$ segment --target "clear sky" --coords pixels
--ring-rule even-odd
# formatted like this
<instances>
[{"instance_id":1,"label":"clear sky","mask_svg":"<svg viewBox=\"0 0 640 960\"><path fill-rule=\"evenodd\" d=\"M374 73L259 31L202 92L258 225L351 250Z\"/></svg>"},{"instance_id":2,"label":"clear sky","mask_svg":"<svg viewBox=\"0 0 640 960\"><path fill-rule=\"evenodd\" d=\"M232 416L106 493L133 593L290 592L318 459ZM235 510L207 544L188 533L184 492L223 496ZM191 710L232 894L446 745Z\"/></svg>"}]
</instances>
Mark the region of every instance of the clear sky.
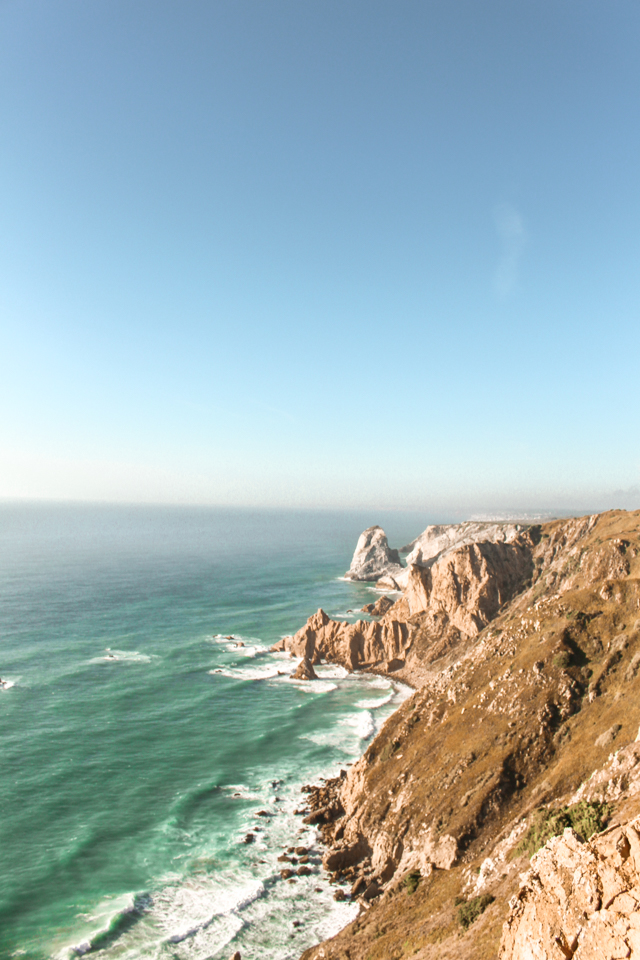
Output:
<instances>
[{"instance_id":1,"label":"clear sky","mask_svg":"<svg viewBox=\"0 0 640 960\"><path fill-rule=\"evenodd\" d=\"M517 508L640 506L640 7L636 0L46 0L0 0L0 496L283 506L450 508L470 511Z\"/></svg>"}]
</instances>

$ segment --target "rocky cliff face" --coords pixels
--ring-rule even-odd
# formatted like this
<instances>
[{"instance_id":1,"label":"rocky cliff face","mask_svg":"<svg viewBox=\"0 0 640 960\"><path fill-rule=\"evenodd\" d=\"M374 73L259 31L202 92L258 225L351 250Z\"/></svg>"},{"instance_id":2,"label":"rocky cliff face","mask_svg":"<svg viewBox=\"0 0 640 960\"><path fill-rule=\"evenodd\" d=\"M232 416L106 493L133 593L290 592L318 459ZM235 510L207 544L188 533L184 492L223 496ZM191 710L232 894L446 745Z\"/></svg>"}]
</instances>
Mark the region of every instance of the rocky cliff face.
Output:
<instances>
[{"instance_id":1,"label":"rocky cliff face","mask_svg":"<svg viewBox=\"0 0 640 960\"><path fill-rule=\"evenodd\" d=\"M586 844L570 827L552 840L532 859L531 866L517 895L513 898L505 925L499 955L500 960L522 960L541 959L609 960L640 956L640 816L622 826L615 825Z\"/></svg>"},{"instance_id":2,"label":"rocky cliff face","mask_svg":"<svg viewBox=\"0 0 640 960\"><path fill-rule=\"evenodd\" d=\"M513 523L468 521L460 524L436 525L429 525L423 533L410 544L401 549L408 554L406 559L407 565L416 564L428 566L434 559L443 555L456 547L478 542L512 542L527 526Z\"/></svg>"},{"instance_id":3,"label":"rocky cliff face","mask_svg":"<svg viewBox=\"0 0 640 960\"><path fill-rule=\"evenodd\" d=\"M336 883L347 883L363 907L359 918L336 937L307 952L304 960L398 960L402 957L439 958L500 959L633 956L636 861L620 851L631 845L640 809L640 744L634 743L640 722L640 513L612 512L518 531L509 541L463 543L427 567L413 567L405 594L377 623L343 624L319 612L286 645L297 655L338 660L352 669L372 669L408 680L416 689L344 778L327 785L312 815L328 846L325 863ZM584 845L567 833L529 865L530 850L521 847L541 817L598 800L604 802L613 831ZM600 893L572 908L574 896L603 884L608 865L620 873L616 907ZM615 930L615 953L589 953L586 946L604 938L603 925ZM526 932L529 953L514 953ZM583 914L585 933L576 933L577 914ZM607 847L615 833L615 854Z\"/></svg>"},{"instance_id":4,"label":"rocky cliff face","mask_svg":"<svg viewBox=\"0 0 640 960\"><path fill-rule=\"evenodd\" d=\"M459 547L428 568L410 567L405 595L385 613L379 621L359 621L354 624L330 619L321 609L292 637L285 638L283 647L296 656L309 658L314 664L326 659L340 664L350 670L371 669L387 671L415 686L423 683L432 671L430 665L446 654L453 656L495 616L503 604L512 597L534 573L533 552L537 535L536 529L522 533L513 543L474 543Z\"/></svg>"}]
</instances>

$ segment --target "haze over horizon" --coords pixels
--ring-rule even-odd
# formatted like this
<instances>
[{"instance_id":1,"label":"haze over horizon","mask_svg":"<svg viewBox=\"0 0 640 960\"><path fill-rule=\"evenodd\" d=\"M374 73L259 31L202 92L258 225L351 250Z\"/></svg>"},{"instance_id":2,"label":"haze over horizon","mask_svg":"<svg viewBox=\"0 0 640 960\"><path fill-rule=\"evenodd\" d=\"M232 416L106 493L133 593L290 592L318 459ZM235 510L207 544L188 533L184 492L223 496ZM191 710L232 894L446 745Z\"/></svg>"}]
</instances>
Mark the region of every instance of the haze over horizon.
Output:
<instances>
[{"instance_id":1,"label":"haze over horizon","mask_svg":"<svg viewBox=\"0 0 640 960\"><path fill-rule=\"evenodd\" d=\"M371 508L481 512L640 508L640 322L639 8L630 2L572 2L340 2L112 0L6 0L0 7L0 281L0 498L281 507Z\"/></svg>"}]
</instances>

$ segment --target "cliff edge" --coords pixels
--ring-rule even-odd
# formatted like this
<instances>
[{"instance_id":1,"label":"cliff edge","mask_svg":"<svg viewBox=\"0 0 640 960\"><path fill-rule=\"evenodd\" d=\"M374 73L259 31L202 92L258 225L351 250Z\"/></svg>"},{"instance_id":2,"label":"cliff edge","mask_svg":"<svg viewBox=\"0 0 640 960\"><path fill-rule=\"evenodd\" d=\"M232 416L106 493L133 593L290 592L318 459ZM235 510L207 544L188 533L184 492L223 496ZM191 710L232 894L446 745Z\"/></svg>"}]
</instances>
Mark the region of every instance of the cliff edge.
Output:
<instances>
[{"instance_id":1,"label":"cliff edge","mask_svg":"<svg viewBox=\"0 0 640 960\"><path fill-rule=\"evenodd\" d=\"M404 957L508 960L634 956L635 860L614 860L632 839L640 811L640 745L634 741L640 725L640 513L614 512L517 529L501 540L456 544L428 565L411 565L404 594L378 621L336 622L320 610L284 645L313 664L325 659L403 679L416 688L345 777L309 790L311 816L328 847L323 863L337 886L361 904L360 916L337 936L305 953L305 960L384 960ZM578 936L572 902L584 864L590 864L592 886L619 872L615 911L606 898L576 909L587 917ZM621 932L614 953L593 953L601 939L599 923ZM609 864L609 845L614 835L617 853Z\"/></svg>"}]
</instances>

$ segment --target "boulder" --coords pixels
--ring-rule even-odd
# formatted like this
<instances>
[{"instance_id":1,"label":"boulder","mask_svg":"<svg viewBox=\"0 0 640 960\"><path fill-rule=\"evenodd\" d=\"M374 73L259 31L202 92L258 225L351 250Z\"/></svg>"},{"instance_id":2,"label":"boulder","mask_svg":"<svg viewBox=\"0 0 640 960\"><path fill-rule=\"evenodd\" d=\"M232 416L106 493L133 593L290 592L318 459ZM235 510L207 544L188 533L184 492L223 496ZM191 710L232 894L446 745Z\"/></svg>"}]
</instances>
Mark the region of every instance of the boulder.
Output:
<instances>
[{"instance_id":1,"label":"boulder","mask_svg":"<svg viewBox=\"0 0 640 960\"><path fill-rule=\"evenodd\" d=\"M621 729L621 725L616 723L600 735L595 741L595 745L599 747L606 747L613 743Z\"/></svg>"},{"instance_id":2,"label":"boulder","mask_svg":"<svg viewBox=\"0 0 640 960\"><path fill-rule=\"evenodd\" d=\"M292 679L309 681L318 679L317 675L314 670L310 660L308 658L304 657L292 676Z\"/></svg>"},{"instance_id":3,"label":"boulder","mask_svg":"<svg viewBox=\"0 0 640 960\"><path fill-rule=\"evenodd\" d=\"M344 576L348 579L362 581L376 581L385 575L391 575L400 574L403 569L398 551L389 547L387 537L380 526L372 526L363 532L358 540L349 570Z\"/></svg>"},{"instance_id":4,"label":"boulder","mask_svg":"<svg viewBox=\"0 0 640 960\"><path fill-rule=\"evenodd\" d=\"M386 596L381 596L375 603L371 603L364 606L360 611L370 615L379 616L383 616L393 605L395 602Z\"/></svg>"}]
</instances>

